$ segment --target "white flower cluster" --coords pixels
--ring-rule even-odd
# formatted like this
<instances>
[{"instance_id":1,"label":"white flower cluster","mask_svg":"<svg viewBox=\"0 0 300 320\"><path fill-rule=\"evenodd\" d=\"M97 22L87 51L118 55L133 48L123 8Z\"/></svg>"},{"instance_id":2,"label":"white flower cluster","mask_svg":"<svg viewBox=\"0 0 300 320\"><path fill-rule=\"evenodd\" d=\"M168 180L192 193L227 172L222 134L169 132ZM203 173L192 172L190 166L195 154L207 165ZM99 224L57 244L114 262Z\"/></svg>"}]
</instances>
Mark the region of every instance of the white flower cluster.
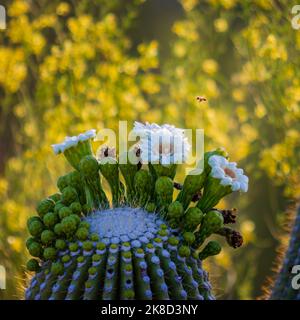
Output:
<instances>
[{"instance_id":1,"label":"white flower cluster","mask_svg":"<svg viewBox=\"0 0 300 320\"><path fill-rule=\"evenodd\" d=\"M85 141L95 137L96 135L96 130L94 129L92 129L82 133L77 136L73 136L71 137L67 136L63 142L58 144L53 144L52 147L55 154L58 154L62 152L62 153L67 149L77 145L79 141Z\"/></svg>"},{"instance_id":2,"label":"white flower cluster","mask_svg":"<svg viewBox=\"0 0 300 320\"><path fill-rule=\"evenodd\" d=\"M238 191L247 192L248 188L248 183L249 179L244 173L243 169L237 168L237 164L234 162L229 162L224 156L214 155L209 158L208 163L211 168L211 177L221 180L220 184L226 186L231 186L232 191Z\"/></svg>"},{"instance_id":3,"label":"white flower cluster","mask_svg":"<svg viewBox=\"0 0 300 320\"><path fill-rule=\"evenodd\" d=\"M165 165L176 163L181 163L185 162L188 157L191 148L187 138L184 133L184 129L175 128L174 126L166 124L160 126L155 123L151 124L147 122L144 124L135 121L133 132L141 138L139 144L141 151L141 156L142 162L146 163L151 162L158 162Z\"/></svg>"}]
</instances>

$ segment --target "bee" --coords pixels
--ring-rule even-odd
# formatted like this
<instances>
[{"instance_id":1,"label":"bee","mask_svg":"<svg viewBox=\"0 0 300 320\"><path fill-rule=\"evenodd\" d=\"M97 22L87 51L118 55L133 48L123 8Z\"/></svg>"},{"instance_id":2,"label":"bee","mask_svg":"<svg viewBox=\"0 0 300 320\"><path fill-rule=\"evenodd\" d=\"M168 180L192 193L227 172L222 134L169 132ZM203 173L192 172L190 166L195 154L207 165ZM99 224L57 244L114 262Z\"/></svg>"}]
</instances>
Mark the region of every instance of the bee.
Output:
<instances>
[{"instance_id":1,"label":"bee","mask_svg":"<svg viewBox=\"0 0 300 320\"><path fill-rule=\"evenodd\" d=\"M205 97L201 96L197 96L197 98L196 98L198 102L206 102L207 100Z\"/></svg>"}]
</instances>

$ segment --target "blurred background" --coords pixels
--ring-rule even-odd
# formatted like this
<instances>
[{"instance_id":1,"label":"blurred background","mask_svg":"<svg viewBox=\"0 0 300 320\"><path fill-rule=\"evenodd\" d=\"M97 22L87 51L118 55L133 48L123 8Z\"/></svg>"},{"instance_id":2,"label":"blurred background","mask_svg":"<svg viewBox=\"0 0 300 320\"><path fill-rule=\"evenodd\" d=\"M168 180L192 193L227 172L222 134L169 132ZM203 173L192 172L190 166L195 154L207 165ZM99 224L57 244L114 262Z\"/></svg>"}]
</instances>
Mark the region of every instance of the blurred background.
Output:
<instances>
[{"instance_id":1,"label":"blurred background","mask_svg":"<svg viewBox=\"0 0 300 320\"><path fill-rule=\"evenodd\" d=\"M245 245L237 250L225 246L221 254L205 263L210 271L217 299L254 299L260 296L267 277L271 275L278 245L289 241L283 229L287 219L287 210L300 195L300 175L299 171L300 151L300 31L293 29L291 23L294 1L272 0L145 0L96 0L66 1L50 0L1 0L7 11L7 29L0 31L0 263L5 266L7 273L7 290L0 290L0 299L16 299L21 297L25 278L24 265L28 257L25 242L27 236L26 219L34 213L36 201L56 191L56 179L69 168L63 157L55 157L50 146L68 135L74 135L91 128L118 128L118 120L128 120L131 125L134 120L173 124L184 128L204 128L206 150L223 146L250 178L249 192L243 196L233 195L220 204L221 208L238 207L239 213L237 229L244 235ZM198 95L206 97L207 102L199 103L195 100ZM178 180L184 176L179 172Z\"/></svg>"}]
</instances>

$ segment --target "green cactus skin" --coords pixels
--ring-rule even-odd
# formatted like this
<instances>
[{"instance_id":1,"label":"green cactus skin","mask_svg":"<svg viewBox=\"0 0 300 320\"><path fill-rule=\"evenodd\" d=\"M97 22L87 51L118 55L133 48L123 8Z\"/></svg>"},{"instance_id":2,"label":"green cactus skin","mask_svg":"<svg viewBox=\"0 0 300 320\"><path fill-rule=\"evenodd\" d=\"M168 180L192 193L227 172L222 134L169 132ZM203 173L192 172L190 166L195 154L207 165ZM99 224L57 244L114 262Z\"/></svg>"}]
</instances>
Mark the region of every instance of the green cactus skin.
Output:
<instances>
[{"instance_id":1,"label":"green cactus skin","mask_svg":"<svg viewBox=\"0 0 300 320\"><path fill-rule=\"evenodd\" d=\"M77 245L67 240L68 247L63 250L58 250L57 258L55 262L45 261L41 268L33 278L29 287L26 292L26 299L110 299L204 299L204 297L213 298L209 283L205 279L200 260L195 260L193 266L187 257L181 256L180 247L180 237L175 237L176 231L166 226L163 220L156 213L149 213L140 208L120 207L120 208L97 211L83 219L90 224L89 237L97 231L100 241L76 241ZM63 273L59 274L61 264L63 268ZM197 285L201 279L201 286Z\"/></svg>"},{"instance_id":2,"label":"green cactus skin","mask_svg":"<svg viewBox=\"0 0 300 320\"><path fill-rule=\"evenodd\" d=\"M114 207L118 207L120 203L122 195L122 190L120 187L120 183L118 165L116 159L107 157L99 161L99 168L101 173L108 182L109 183L112 195L112 202Z\"/></svg>"},{"instance_id":3,"label":"green cactus skin","mask_svg":"<svg viewBox=\"0 0 300 320\"><path fill-rule=\"evenodd\" d=\"M28 260L27 269L34 274L25 293L25 298L31 300L98 300L125 299L192 299L209 300L214 299L208 279L208 275L202 268L202 260L221 251L221 247L217 242L211 241L204 248L200 248L213 232L226 237L233 234L223 227L224 220L220 210L211 210L206 213L195 207L190 207L195 188L186 183L181 196L173 201L175 166L148 165L149 170L142 168L140 163L119 164L117 159L108 164L94 159L89 142L83 142L63 152L75 170L59 178L57 184L60 192L41 201L37 207L37 215L28 219L27 227L31 236L26 243L29 253L35 258ZM100 173L109 183L112 196L112 204L109 203L108 198L102 188ZM119 171L121 172L126 184L126 189L120 182ZM131 151L138 161L139 157L136 151Z\"/></svg>"},{"instance_id":4,"label":"green cactus skin","mask_svg":"<svg viewBox=\"0 0 300 320\"><path fill-rule=\"evenodd\" d=\"M292 286L292 279L297 274L293 274L292 271L293 266L300 265L300 207L298 207L293 227L291 231L289 244L284 256L283 261L272 288L268 299L275 300L300 300L300 295L299 290L294 289Z\"/></svg>"},{"instance_id":5,"label":"green cactus skin","mask_svg":"<svg viewBox=\"0 0 300 320\"><path fill-rule=\"evenodd\" d=\"M138 155L136 155L140 152L137 150L130 150L128 153L126 152L121 155L120 158L119 168L124 178L126 186L126 195L127 203L131 203L134 201L135 197L134 179L135 175L139 170L140 169L139 162L140 160Z\"/></svg>"},{"instance_id":6,"label":"green cactus skin","mask_svg":"<svg viewBox=\"0 0 300 320\"><path fill-rule=\"evenodd\" d=\"M168 177L164 176L158 178L155 183L155 193L157 201L158 206L161 212L164 213L166 212L169 205L172 201L173 197L173 181Z\"/></svg>"}]
</instances>

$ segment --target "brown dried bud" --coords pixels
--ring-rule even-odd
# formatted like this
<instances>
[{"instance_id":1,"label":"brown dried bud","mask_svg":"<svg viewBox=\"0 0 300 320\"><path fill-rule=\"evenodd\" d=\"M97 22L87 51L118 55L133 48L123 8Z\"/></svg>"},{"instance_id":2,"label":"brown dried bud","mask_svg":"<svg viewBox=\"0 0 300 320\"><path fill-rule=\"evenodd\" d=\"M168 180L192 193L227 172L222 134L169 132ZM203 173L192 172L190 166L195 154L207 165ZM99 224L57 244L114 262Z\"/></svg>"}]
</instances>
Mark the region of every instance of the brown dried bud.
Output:
<instances>
[{"instance_id":1,"label":"brown dried bud","mask_svg":"<svg viewBox=\"0 0 300 320\"><path fill-rule=\"evenodd\" d=\"M236 223L237 214L237 210L236 208L232 208L234 209L220 210L220 211L223 216L224 220L224 224L227 224Z\"/></svg>"}]
</instances>

